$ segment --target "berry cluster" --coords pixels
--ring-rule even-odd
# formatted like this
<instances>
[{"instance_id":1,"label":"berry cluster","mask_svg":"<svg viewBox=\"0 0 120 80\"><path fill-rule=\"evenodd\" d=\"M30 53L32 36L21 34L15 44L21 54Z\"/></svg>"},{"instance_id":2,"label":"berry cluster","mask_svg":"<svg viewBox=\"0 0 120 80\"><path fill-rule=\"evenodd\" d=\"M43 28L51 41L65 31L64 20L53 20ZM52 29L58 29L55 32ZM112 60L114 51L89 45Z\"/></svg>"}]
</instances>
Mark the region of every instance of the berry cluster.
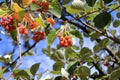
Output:
<instances>
[{"instance_id":1,"label":"berry cluster","mask_svg":"<svg viewBox=\"0 0 120 80\"><path fill-rule=\"evenodd\" d=\"M26 35L28 35L28 29L27 31L26 26L24 26L20 23L18 23L19 33Z\"/></svg>"},{"instance_id":2,"label":"berry cluster","mask_svg":"<svg viewBox=\"0 0 120 80\"><path fill-rule=\"evenodd\" d=\"M66 35L67 36L61 36L63 35L59 34L58 35L60 42L59 41L60 46L65 47L72 46L73 43L71 38L70 37Z\"/></svg>"},{"instance_id":3,"label":"berry cluster","mask_svg":"<svg viewBox=\"0 0 120 80\"><path fill-rule=\"evenodd\" d=\"M45 35L46 36L45 32L35 31L37 32L33 32L33 37L32 38L35 42L39 42L41 40L45 39Z\"/></svg>"},{"instance_id":4,"label":"berry cluster","mask_svg":"<svg viewBox=\"0 0 120 80\"><path fill-rule=\"evenodd\" d=\"M49 8L49 4L51 3L47 2L39 2L36 0L32 0L32 4L33 3L39 6L40 8L36 10L39 12L47 12Z\"/></svg>"},{"instance_id":5,"label":"berry cluster","mask_svg":"<svg viewBox=\"0 0 120 80\"><path fill-rule=\"evenodd\" d=\"M11 32L17 28L14 26L14 20L12 16L10 15L8 15L3 17L2 18L0 22L0 26L1 24L3 28L4 27L5 30L9 32Z\"/></svg>"}]
</instances>

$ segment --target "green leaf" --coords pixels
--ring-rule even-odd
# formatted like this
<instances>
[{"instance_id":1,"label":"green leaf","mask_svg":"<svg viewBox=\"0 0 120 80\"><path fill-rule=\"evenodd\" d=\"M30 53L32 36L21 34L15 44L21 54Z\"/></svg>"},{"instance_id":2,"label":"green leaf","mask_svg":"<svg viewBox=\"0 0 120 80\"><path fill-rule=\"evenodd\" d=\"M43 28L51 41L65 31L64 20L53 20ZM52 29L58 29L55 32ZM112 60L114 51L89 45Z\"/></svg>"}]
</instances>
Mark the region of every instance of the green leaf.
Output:
<instances>
[{"instance_id":1,"label":"green leaf","mask_svg":"<svg viewBox=\"0 0 120 80\"><path fill-rule=\"evenodd\" d=\"M116 15L119 19L120 17L120 13L119 11Z\"/></svg>"},{"instance_id":2,"label":"green leaf","mask_svg":"<svg viewBox=\"0 0 120 80\"><path fill-rule=\"evenodd\" d=\"M87 15L87 19L93 21L93 20L95 17L96 16L100 13L98 12L94 13L93 13L88 16ZM89 9L89 8L88 7L88 9ZM92 10L91 9L91 11L92 11ZM94 11L93 10L93 12L94 12Z\"/></svg>"},{"instance_id":3,"label":"green leaf","mask_svg":"<svg viewBox=\"0 0 120 80\"><path fill-rule=\"evenodd\" d=\"M88 5L89 6L93 7L96 1L97 0L86 0L86 1Z\"/></svg>"},{"instance_id":4,"label":"green leaf","mask_svg":"<svg viewBox=\"0 0 120 80\"><path fill-rule=\"evenodd\" d=\"M35 18L35 19L37 23L40 23L40 25L44 26L43 27L47 26L44 24L43 18L42 20L42 16L41 18Z\"/></svg>"},{"instance_id":5,"label":"green leaf","mask_svg":"<svg viewBox=\"0 0 120 80\"><path fill-rule=\"evenodd\" d=\"M53 66L53 70L56 71L60 71L62 67L63 69L64 67L64 63L60 61L57 61Z\"/></svg>"},{"instance_id":6,"label":"green leaf","mask_svg":"<svg viewBox=\"0 0 120 80\"><path fill-rule=\"evenodd\" d=\"M4 63L8 63L7 62L6 58L5 58L1 56L0 58L0 62Z\"/></svg>"},{"instance_id":7,"label":"green leaf","mask_svg":"<svg viewBox=\"0 0 120 80\"><path fill-rule=\"evenodd\" d=\"M24 70L28 73L29 76L33 76L32 75L30 71L30 68Z\"/></svg>"},{"instance_id":8,"label":"green leaf","mask_svg":"<svg viewBox=\"0 0 120 80\"><path fill-rule=\"evenodd\" d=\"M104 39L99 42L99 46L102 48L103 48L107 47L110 43L110 40L107 38Z\"/></svg>"},{"instance_id":9,"label":"green leaf","mask_svg":"<svg viewBox=\"0 0 120 80\"><path fill-rule=\"evenodd\" d=\"M77 59L78 57L75 51L70 47L69 47L65 49L65 58L68 59L73 58Z\"/></svg>"},{"instance_id":10,"label":"green leaf","mask_svg":"<svg viewBox=\"0 0 120 80\"><path fill-rule=\"evenodd\" d=\"M87 61L91 62L92 60L93 59L89 56L93 53L92 52L89 48L85 47L83 47L80 52L79 56L82 62L89 62Z\"/></svg>"},{"instance_id":11,"label":"green leaf","mask_svg":"<svg viewBox=\"0 0 120 80\"><path fill-rule=\"evenodd\" d=\"M94 53L95 52L101 51L100 50L105 48L106 47L110 44L110 40L107 38L104 39L99 42L99 44L95 45L93 49L94 49Z\"/></svg>"},{"instance_id":12,"label":"green leaf","mask_svg":"<svg viewBox=\"0 0 120 80\"><path fill-rule=\"evenodd\" d=\"M0 9L0 17L1 17L7 14L8 12L8 10L5 11L5 10Z\"/></svg>"},{"instance_id":13,"label":"green leaf","mask_svg":"<svg viewBox=\"0 0 120 80\"><path fill-rule=\"evenodd\" d=\"M116 4L118 3L116 3L109 5L108 8L113 9L114 9L119 6ZM119 10L119 9L115 9L117 10Z\"/></svg>"},{"instance_id":14,"label":"green leaf","mask_svg":"<svg viewBox=\"0 0 120 80\"><path fill-rule=\"evenodd\" d=\"M60 59L64 59L64 56L63 56L61 51L57 50L56 51L57 56L58 55Z\"/></svg>"},{"instance_id":15,"label":"green leaf","mask_svg":"<svg viewBox=\"0 0 120 80\"><path fill-rule=\"evenodd\" d=\"M73 14L80 14L80 12L84 11L82 10L81 10L73 8L69 5L64 5L66 9L67 12Z\"/></svg>"},{"instance_id":16,"label":"green leaf","mask_svg":"<svg viewBox=\"0 0 120 80\"><path fill-rule=\"evenodd\" d=\"M114 70L111 74L110 73L109 80L119 80L120 76L119 77L120 71L120 69L118 69Z\"/></svg>"},{"instance_id":17,"label":"green leaf","mask_svg":"<svg viewBox=\"0 0 120 80\"><path fill-rule=\"evenodd\" d=\"M64 5L65 4L68 4L71 0L63 0Z\"/></svg>"},{"instance_id":18,"label":"green leaf","mask_svg":"<svg viewBox=\"0 0 120 80\"><path fill-rule=\"evenodd\" d=\"M80 77L81 80L88 80L87 76L88 78L90 74L90 69L88 67L84 66L81 66L77 68L74 73L75 75Z\"/></svg>"},{"instance_id":19,"label":"green leaf","mask_svg":"<svg viewBox=\"0 0 120 80\"><path fill-rule=\"evenodd\" d=\"M87 54L92 54L92 52L89 48L85 47L83 47L80 52L80 55Z\"/></svg>"},{"instance_id":20,"label":"green leaf","mask_svg":"<svg viewBox=\"0 0 120 80\"><path fill-rule=\"evenodd\" d=\"M49 45L51 45L56 37L56 34L57 30L51 30L51 31L48 35L47 40Z\"/></svg>"},{"instance_id":21,"label":"green leaf","mask_svg":"<svg viewBox=\"0 0 120 80\"><path fill-rule=\"evenodd\" d=\"M10 34L13 40L16 41L17 41L17 30L13 30Z\"/></svg>"},{"instance_id":22,"label":"green leaf","mask_svg":"<svg viewBox=\"0 0 120 80\"><path fill-rule=\"evenodd\" d=\"M103 0L105 4L107 4L113 1L114 0Z\"/></svg>"},{"instance_id":23,"label":"green leaf","mask_svg":"<svg viewBox=\"0 0 120 80\"><path fill-rule=\"evenodd\" d=\"M97 45L99 44L95 45L93 49L95 53L96 52L97 52L101 49L99 45Z\"/></svg>"},{"instance_id":24,"label":"green leaf","mask_svg":"<svg viewBox=\"0 0 120 80\"><path fill-rule=\"evenodd\" d=\"M33 52L30 51L25 54L22 56L33 56Z\"/></svg>"},{"instance_id":25,"label":"green leaf","mask_svg":"<svg viewBox=\"0 0 120 80\"><path fill-rule=\"evenodd\" d=\"M91 36L91 40L93 41L101 36L101 34L97 32L93 33Z\"/></svg>"},{"instance_id":26,"label":"green leaf","mask_svg":"<svg viewBox=\"0 0 120 80\"><path fill-rule=\"evenodd\" d=\"M95 10L96 9L103 7L102 0L97 0L97 1L94 6Z\"/></svg>"},{"instance_id":27,"label":"green leaf","mask_svg":"<svg viewBox=\"0 0 120 80\"><path fill-rule=\"evenodd\" d=\"M74 62L70 62L67 67L67 70L70 75L73 75L74 74L74 70L77 68L78 62L79 61L72 61Z\"/></svg>"},{"instance_id":28,"label":"green leaf","mask_svg":"<svg viewBox=\"0 0 120 80\"><path fill-rule=\"evenodd\" d=\"M52 60L57 61L61 61L62 60L60 56L59 55L54 52L56 51L52 52L55 53L50 56Z\"/></svg>"},{"instance_id":29,"label":"green leaf","mask_svg":"<svg viewBox=\"0 0 120 80\"><path fill-rule=\"evenodd\" d=\"M116 33L116 30L112 30L111 33L113 35L117 34Z\"/></svg>"},{"instance_id":30,"label":"green leaf","mask_svg":"<svg viewBox=\"0 0 120 80\"><path fill-rule=\"evenodd\" d=\"M50 4L50 8L49 12L50 12L57 17L60 18L61 16L62 9L60 4L58 3L60 2L51 2Z\"/></svg>"},{"instance_id":31,"label":"green leaf","mask_svg":"<svg viewBox=\"0 0 120 80\"><path fill-rule=\"evenodd\" d=\"M120 26L120 20L116 20L113 22L113 26L116 28Z\"/></svg>"},{"instance_id":32,"label":"green leaf","mask_svg":"<svg viewBox=\"0 0 120 80\"><path fill-rule=\"evenodd\" d=\"M37 64L32 65L30 69L30 73L31 72L34 77L36 73L39 68L40 64L41 63L35 63Z\"/></svg>"},{"instance_id":33,"label":"green leaf","mask_svg":"<svg viewBox=\"0 0 120 80\"><path fill-rule=\"evenodd\" d=\"M93 21L95 24L94 26L98 28L99 29L104 29L111 21L111 14L106 12L102 12L104 13L101 13L95 17Z\"/></svg>"},{"instance_id":34,"label":"green leaf","mask_svg":"<svg viewBox=\"0 0 120 80\"><path fill-rule=\"evenodd\" d=\"M14 70L13 73L15 78L21 78L19 77L30 80L30 77L26 71L22 70Z\"/></svg>"},{"instance_id":35,"label":"green leaf","mask_svg":"<svg viewBox=\"0 0 120 80\"><path fill-rule=\"evenodd\" d=\"M76 37L77 37L82 40L83 40L83 38L81 32L77 30L72 30L74 31L69 32Z\"/></svg>"},{"instance_id":36,"label":"green leaf","mask_svg":"<svg viewBox=\"0 0 120 80\"><path fill-rule=\"evenodd\" d=\"M31 4L30 7L31 10L35 10L39 9L39 6L35 4Z\"/></svg>"},{"instance_id":37,"label":"green leaf","mask_svg":"<svg viewBox=\"0 0 120 80\"><path fill-rule=\"evenodd\" d=\"M61 74L61 71L53 71L55 70L51 71L52 74Z\"/></svg>"}]
</instances>

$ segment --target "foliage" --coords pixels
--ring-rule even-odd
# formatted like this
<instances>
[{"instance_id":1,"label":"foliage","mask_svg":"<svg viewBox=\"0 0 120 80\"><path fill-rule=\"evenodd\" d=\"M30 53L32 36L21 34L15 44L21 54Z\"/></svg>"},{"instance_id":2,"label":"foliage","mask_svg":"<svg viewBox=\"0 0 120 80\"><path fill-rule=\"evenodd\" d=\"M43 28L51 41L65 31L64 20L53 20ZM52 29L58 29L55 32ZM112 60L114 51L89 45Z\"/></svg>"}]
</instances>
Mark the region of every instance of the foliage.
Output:
<instances>
[{"instance_id":1,"label":"foliage","mask_svg":"<svg viewBox=\"0 0 120 80\"><path fill-rule=\"evenodd\" d=\"M119 35L120 27L120 0L6 0L0 3L0 34L4 33L3 38L6 34L12 42L14 48L11 54L6 51L6 54L0 56L0 63L4 64L0 66L0 79L6 79L6 76L3 75L10 72L10 76L8 79L12 77L14 79L25 79L29 80L37 78L40 80L46 79L46 80L50 79L55 80L87 80L91 79L96 80L120 80L119 72L120 74L120 54L119 56L120 50L120 33ZM42 49L43 54L44 54L48 57L55 62L51 71L46 70L45 72L40 72L39 70L41 62L33 64L30 68L26 69L18 69L24 61L22 63L22 58L26 56L30 57L35 55L33 49L40 41L41 43L43 39L48 43L42 45L48 45L46 48ZM41 78L46 71L49 71L49 75L50 74L56 75L52 77L48 76L44 78ZM93 45L87 44L89 46L85 46L85 44L89 38ZM16 59L12 58L15 57L16 49L19 55ZM0 38L0 41L4 41L4 39ZM32 46L29 42L33 43ZM26 49L23 49L23 45L24 47ZM40 46L36 48L41 48Z\"/></svg>"}]
</instances>

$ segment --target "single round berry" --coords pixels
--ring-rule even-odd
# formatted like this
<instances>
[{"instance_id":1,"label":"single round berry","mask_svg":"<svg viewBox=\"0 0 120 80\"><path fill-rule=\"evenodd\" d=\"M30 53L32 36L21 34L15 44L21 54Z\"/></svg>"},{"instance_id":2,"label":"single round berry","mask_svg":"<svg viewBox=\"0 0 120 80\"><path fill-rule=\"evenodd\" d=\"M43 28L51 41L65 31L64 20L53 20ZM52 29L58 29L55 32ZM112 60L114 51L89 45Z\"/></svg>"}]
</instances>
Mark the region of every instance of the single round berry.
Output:
<instances>
[{"instance_id":1,"label":"single round berry","mask_svg":"<svg viewBox=\"0 0 120 80\"><path fill-rule=\"evenodd\" d=\"M28 35L28 30L26 30L28 29L24 30L24 34L27 35Z\"/></svg>"},{"instance_id":2,"label":"single round berry","mask_svg":"<svg viewBox=\"0 0 120 80\"><path fill-rule=\"evenodd\" d=\"M108 62L104 62L103 66L104 65L105 66L109 66L109 63Z\"/></svg>"},{"instance_id":3,"label":"single round berry","mask_svg":"<svg viewBox=\"0 0 120 80\"><path fill-rule=\"evenodd\" d=\"M5 16L1 19L4 21L8 20L7 19L7 16Z\"/></svg>"},{"instance_id":4,"label":"single round berry","mask_svg":"<svg viewBox=\"0 0 120 80\"><path fill-rule=\"evenodd\" d=\"M25 30L25 28L21 28L23 27L19 28L19 33L23 34Z\"/></svg>"},{"instance_id":5,"label":"single round berry","mask_svg":"<svg viewBox=\"0 0 120 80\"><path fill-rule=\"evenodd\" d=\"M64 41L60 41L60 45L63 46L64 46Z\"/></svg>"},{"instance_id":6,"label":"single round berry","mask_svg":"<svg viewBox=\"0 0 120 80\"><path fill-rule=\"evenodd\" d=\"M66 43L64 43L64 47L68 47L68 44Z\"/></svg>"},{"instance_id":7,"label":"single round berry","mask_svg":"<svg viewBox=\"0 0 120 80\"><path fill-rule=\"evenodd\" d=\"M21 27L23 25L20 23L18 23L18 27Z\"/></svg>"}]
</instances>

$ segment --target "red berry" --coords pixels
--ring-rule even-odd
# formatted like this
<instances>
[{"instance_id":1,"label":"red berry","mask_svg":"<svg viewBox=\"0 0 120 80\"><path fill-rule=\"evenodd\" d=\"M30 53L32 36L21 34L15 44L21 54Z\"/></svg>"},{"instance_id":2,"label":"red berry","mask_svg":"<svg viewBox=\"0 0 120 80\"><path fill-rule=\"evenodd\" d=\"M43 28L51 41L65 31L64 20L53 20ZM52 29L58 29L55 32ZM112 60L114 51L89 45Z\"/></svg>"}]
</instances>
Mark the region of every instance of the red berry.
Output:
<instances>
[{"instance_id":1,"label":"red berry","mask_svg":"<svg viewBox=\"0 0 120 80\"><path fill-rule=\"evenodd\" d=\"M72 41L73 40L69 38L67 41L69 42L67 43L71 43Z\"/></svg>"},{"instance_id":2,"label":"red berry","mask_svg":"<svg viewBox=\"0 0 120 80\"><path fill-rule=\"evenodd\" d=\"M109 63L108 62L104 62L103 66L104 65L105 66L109 66Z\"/></svg>"},{"instance_id":3,"label":"red berry","mask_svg":"<svg viewBox=\"0 0 120 80\"><path fill-rule=\"evenodd\" d=\"M21 27L23 25L20 23L18 23L18 27Z\"/></svg>"},{"instance_id":4,"label":"red berry","mask_svg":"<svg viewBox=\"0 0 120 80\"><path fill-rule=\"evenodd\" d=\"M6 25L10 23L10 22L6 20L6 21L3 22L6 24Z\"/></svg>"},{"instance_id":5,"label":"red berry","mask_svg":"<svg viewBox=\"0 0 120 80\"><path fill-rule=\"evenodd\" d=\"M4 21L7 20L7 16L5 16L1 19Z\"/></svg>"},{"instance_id":6,"label":"red berry","mask_svg":"<svg viewBox=\"0 0 120 80\"><path fill-rule=\"evenodd\" d=\"M60 39L60 41L65 40L65 38L61 36Z\"/></svg>"},{"instance_id":7,"label":"red berry","mask_svg":"<svg viewBox=\"0 0 120 80\"><path fill-rule=\"evenodd\" d=\"M32 0L32 3L36 3L38 1L36 0Z\"/></svg>"},{"instance_id":8,"label":"red berry","mask_svg":"<svg viewBox=\"0 0 120 80\"><path fill-rule=\"evenodd\" d=\"M29 26L33 26L34 24L34 22L32 20L29 24Z\"/></svg>"},{"instance_id":9,"label":"red berry","mask_svg":"<svg viewBox=\"0 0 120 80\"><path fill-rule=\"evenodd\" d=\"M24 34L27 35L28 35L28 33L27 28L25 31L24 29Z\"/></svg>"},{"instance_id":10,"label":"red berry","mask_svg":"<svg viewBox=\"0 0 120 80\"><path fill-rule=\"evenodd\" d=\"M67 44L70 46L72 46L73 43L72 42Z\"/></svg>"},{"instance_id":11,"label":"red berry","mask_svg":"<svg viewBox=\"0 0 120 80\"><path fill-rule=\"evenodd\" d=\"M10 15L6 16L11 20L13 20L13 17Z\"/></svg>"},{"instance_id":12,"label":"red berry","mask_svg":"<svg viewBox=\"0 0 120 80\"><path fill-rule=\"evenodd\" d=\"M69 36L65 36L66 41L67 40L71 38Z\"/></svg>"},{"instance_id":13,"label":"red berry","mask_svg":"<svg viewBox=\"0 0 120 80\"><path fill-rule=\"evenodd\" d=\"M64 41L60 41L60 45L63 46L64 46Z\"/></svg>"},{"instance_id":14,"label":"red berry","mask_svg":"<svg viewBox=\"0 0 120 80\"><path fill-rule=\"evenodd\" d=\"M25 28L21 28L23 27L19 28L19 33L23 34L25 30Z\"/></svg>"},{"instance_id":15,"label":"red berry","mask_svg":"<svg viewBox=\"0 0 120 80\"><path fill-rule=\"evenodd\" d=\"M64 47L68 47L68 44L66 43L65 42Z\"/></svg>"},{"instance_id":16,"label":"red berry","mask_svg":"<svg viewBox=\"0 0 120 80\"><path fill-rule=\"evenodd\" d=\"M9 26L8 25L4 27L6 28L4 29L9 30Z\"/></svg>"}]
</instances>

